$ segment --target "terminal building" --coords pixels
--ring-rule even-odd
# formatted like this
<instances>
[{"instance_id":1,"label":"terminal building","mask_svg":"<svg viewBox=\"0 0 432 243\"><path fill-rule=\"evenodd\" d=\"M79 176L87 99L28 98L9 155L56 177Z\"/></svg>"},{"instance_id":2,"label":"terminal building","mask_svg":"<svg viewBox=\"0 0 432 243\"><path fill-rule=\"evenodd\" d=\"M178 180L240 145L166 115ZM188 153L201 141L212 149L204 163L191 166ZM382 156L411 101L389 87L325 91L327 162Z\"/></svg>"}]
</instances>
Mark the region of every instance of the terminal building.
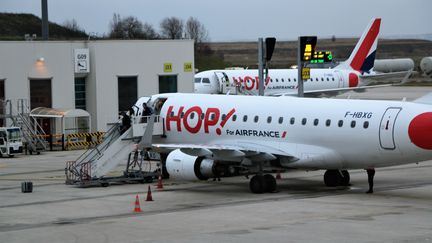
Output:
<instances>
[{"instance_id":1,"label":"terminal building","mask_svg":"<svg viewBox=\"0 0 432 243\"><path fill-rule=\"evenodd\" d=\"M0 41L0 100L8 100L12 106L25 103L29 111L39 107L53 108L59 110L79 109L87 111L91 118L88 125L90 131L106 131L109 123L117 122L119 118L119 112L127 110L136 102L139 97L160 93L181 92L193 92L194 64L194 40L92 40L88 41ZM46 119L41 122L42 127L46 134L51 134L59 131L58 125L51 119ZM2 121L2 126L9 125L7 121ZM43 115L39 114L39 118L43 120ZM2 112L6 111L2 106Z\"/></svg>"}]
</instances>

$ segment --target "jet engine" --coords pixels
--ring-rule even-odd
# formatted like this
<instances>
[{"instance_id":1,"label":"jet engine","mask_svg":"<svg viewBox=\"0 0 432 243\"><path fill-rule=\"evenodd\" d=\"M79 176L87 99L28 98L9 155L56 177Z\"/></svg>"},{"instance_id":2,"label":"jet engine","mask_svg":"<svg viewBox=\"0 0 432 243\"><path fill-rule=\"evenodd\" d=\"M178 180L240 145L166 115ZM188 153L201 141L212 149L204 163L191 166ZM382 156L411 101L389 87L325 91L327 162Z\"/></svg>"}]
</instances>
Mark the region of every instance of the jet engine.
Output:
<instances>
[{"instance_id":1,"label":"jet engine","mask_svg":"<svg viewBox=\"0 0 432 243\"><path fill-rule=\"evenodd\" d=\"M183 180L206 180L210 178L218 177L222 177L233 176L238 174L237 170L231 165L227 165L204 157L191 156L180 151L180 148L169 153L166 162L166 167L169 174L171 178Z\"/></svg>"}]
</instances>

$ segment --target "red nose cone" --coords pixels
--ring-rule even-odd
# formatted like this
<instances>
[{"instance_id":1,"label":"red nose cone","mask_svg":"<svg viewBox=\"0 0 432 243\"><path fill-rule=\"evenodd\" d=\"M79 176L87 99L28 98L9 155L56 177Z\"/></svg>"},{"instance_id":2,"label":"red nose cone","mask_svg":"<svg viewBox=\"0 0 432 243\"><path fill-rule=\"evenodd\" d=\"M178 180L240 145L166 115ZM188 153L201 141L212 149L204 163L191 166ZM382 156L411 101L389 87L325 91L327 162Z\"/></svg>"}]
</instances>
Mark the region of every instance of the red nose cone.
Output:
<instances>
[{"instance_id":1,"label":"red nose cone","mask_svg":"<svg viewBox=\"0 0 432 243\"><path fill-rule=\"evenodd\" d=\"M359 82L358 76L354 73L350 73L349 76L349 87L357 87Z\"/></svg>"},{"instance_id":2,"label":"red nose cone","mask_svg":"<svg viewBox=\"0 0 432 243\"><path fill-rule=\"evenodd\" d=\"M417 146L424 149L431 150L432 150L432 112L427 112L421 114L417 116L411 121L409 125L408 132L411 142L415 144Z\"/></svg>"}]
</instances>

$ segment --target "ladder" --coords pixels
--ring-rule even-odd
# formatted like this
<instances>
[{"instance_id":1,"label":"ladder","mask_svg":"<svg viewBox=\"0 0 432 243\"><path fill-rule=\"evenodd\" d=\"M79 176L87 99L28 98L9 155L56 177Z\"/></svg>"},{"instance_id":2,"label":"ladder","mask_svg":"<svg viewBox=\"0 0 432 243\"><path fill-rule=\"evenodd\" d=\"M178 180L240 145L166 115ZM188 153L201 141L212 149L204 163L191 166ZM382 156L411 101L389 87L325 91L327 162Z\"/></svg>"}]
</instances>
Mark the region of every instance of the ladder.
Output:
<instances>
[{"instance_id":1,"label":"ladder","mask_svg":"<svg viewBox=\"0 0 432 243\"><path fill-rule=\"evenodd\" d=\"M135 153L137 150L137 143L140 142L141 138L146 131L148 119L141 121L141 119L131 119L135 122L128 130L121 134L120 129L121 122L114 123L112 127L105 133L103 142L93 148L89 149L74 161L67 161L65 169L66 179L66 184L72 185L77 183L81 186L93 185L97 184L106 185L108 180L106 176L109 172L116 168L120 163L126 160L131 153ZM152 135L162 135L161 130L158 128L163 127L158 115L154 120L158 121L155 130L152 126ZM125 180L127 179L127 172L125 175L120 178L110 178L110 180L118 179ZM137 176L133 176L133 180L137 180Z\"/></svg>"}]
</instances>

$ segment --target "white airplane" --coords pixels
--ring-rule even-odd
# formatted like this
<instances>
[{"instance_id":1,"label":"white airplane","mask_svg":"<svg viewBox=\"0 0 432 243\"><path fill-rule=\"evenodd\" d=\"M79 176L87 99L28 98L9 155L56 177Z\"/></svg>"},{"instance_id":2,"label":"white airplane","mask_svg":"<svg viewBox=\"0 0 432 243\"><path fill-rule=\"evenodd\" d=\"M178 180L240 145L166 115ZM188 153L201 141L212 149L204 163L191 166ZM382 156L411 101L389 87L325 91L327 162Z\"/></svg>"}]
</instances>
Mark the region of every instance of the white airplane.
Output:
<instances>
[{"instance_id":1,"label":"white airplane","mask_svg":"<svg viewBox=\"0 0 432 243\"><path fill-rule=\"evenodd\" d=\"M311 78L304 81L304 94L307 96L312 96L333 95L352 90L364 91L364 87L373 81L377 81L383 79L401 78L406 76L405 81L408 77L407 72L398 72L383 74L378 74L371 71L374 65L375 55L376 51L381 20L380 18L374 18L370 23L361 37L350 56L345 62L341 63L333 69L311 69ZM217 94L223 94L228 92L232 94L247 94L254 95L258 94L259 85L258 72L257 68L247 70L214 70L204 71L196 74L194 80L194 89L195 93ZM297 76L298 78L298 69L270 69L268 77L265 81L264 95L296 95L298 87ZM378 85L367 87L380 87Z\"/></svg>"},{"instance_id":2,"label":"white airplane","mask_svg":"<svg viewBox=\"0 0 432 243\"><path fill-rule=\"evenodd\" d=\"M147 129L138 147L159 151L170 177L185 180L205 180L213 178L241 175L254 175L250 181L250 190L255 193L276 191L276 180L269 172L287 169L325 170L324 181L327 186L348 185L350 179L348 169L366 169L373 172L375 168L419 162L432 159L432 93L413 102L299 98L295 97L243 96L197 94L177 94L161 94L139 99L135 107L142 107L143 101L153 107L162 124L153 123L153 118L147 125ZM155 125L163 129L157 137L153 131Z\"/></svg>"}]
</instances>

